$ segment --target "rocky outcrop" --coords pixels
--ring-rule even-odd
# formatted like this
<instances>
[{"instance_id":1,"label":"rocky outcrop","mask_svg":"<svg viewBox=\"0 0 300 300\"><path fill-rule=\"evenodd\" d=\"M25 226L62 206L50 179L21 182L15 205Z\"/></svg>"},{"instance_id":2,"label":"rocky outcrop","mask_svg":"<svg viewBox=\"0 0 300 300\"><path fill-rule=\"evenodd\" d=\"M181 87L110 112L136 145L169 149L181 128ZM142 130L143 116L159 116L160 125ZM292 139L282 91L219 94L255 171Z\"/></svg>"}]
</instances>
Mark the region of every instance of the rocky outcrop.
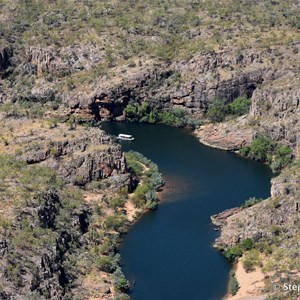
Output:
<instances>
[{"instance_id":1,"label":"rocky outcrop","mask_svg":"<svg viewBox=\"0 0 300 300\"><path fill-rule=\"evenodd\" d=\"M238 150L242 147L248 145L259 132L268 135L274 140L289 146L294 150L294 154L296 158L300 158L300 125L299 121L300 117L300 103L299 80L296 73L290 71L289 73L273 81L262 85L254 91L252 98L252 102L249 115L230 121L216 124L202 125L196 131L196 135L202 142L218 148L229 150Z\"/></svg>"},{"instance_id":2,"label":"rocky outcrop","mask_svg":"<svg viewBox=\"0 0 300 300\"><path fill-rule=\"evenodd\" d=\"M172 64L158 63L152 60L145 61L141 60L128 68L116 67L111 67L111 72L115 73L113 77L105 75L99 77L89 73L93 68L103 62L105 49L99 49L92 45L76 45L58 49L50 46L46 48L36 47L29 47L26 52L26 61L19 67L17 72L36 75L38 80L31 90L22 96L26 98L46 99L49 90L55 91L55 101L62 102L83 119L91 120L91 115L99 119L124 119L123 111L129 101L134 102L147 101L159 110L164 110L173 107L183 107L196 116L202 116L206 110L210 101L215 98L225 98L228 102L241 95L245 95L250 98L264 84L269 83L296 70L297 57L300 52L295 51L300 45L292 44L287 47L275 47L268 49L246 49L242 51L238 51L232 48L209 52L197 55L186 61L173 62ZM89 80L79 86L72 75L82 72L82 76L88 76ZM58 83L65 79L71 75L67 92L63 90L58 91Z\"/></svg>"},{"instance_id":3,"label":"rocky outcrop","mask_svg":"<svg viewBox=\"0 0 300 300\"><path fill-rule=\"evenodd\" d=\"M294 49L300 45L293 45L288 49L278 48L265 50L251 49L245 50L237 55L234 51L225 50L217 52L212 52L194 57L188 61L175 63L168 66L159 66L151 65L146 68L137 68L125 77L120 73L117 80L112 80L109 84L102 80L95 84L96 88L93 97L87 100L90 106L95 103L99 108L96 116L102 118L117 118L122 116L123 110L129 101L136 102L148 101L151 105L159 110L163 110L175 106L184 107L194 115L201 116L208 106L209 102L215 98L223 98L230 102L241 94L250 98L257 89L263 84L271 82L297 70L295 65L288 64L289 60L296 61ZM280 68L274 67L280 64Z\"/></svg>"},{"instance_id":4,"label":"rocky outcrop","mask_svg":"<svg viewBox=\"0 0 300 300\"><path fill-rule=\"evenodd\" d=\"M113 139L102 130L97 127L86 127L71 123L68 125L65 123L51 123L47 125L31 121L25 118L23 119L8 119L0 121L4 128L2 133L5 137L5 144L1 144L1 151L5 154L15 154L21 160L31 165L37 165L49 167L53 170L67 183L83 186L93 181L105 182L105 188L109 187L114 190L118 190L122 187L127 187L130 191L132 188L132 179L127 169L125 159L120 146L113 141ZM8 129L12 127L18 128L18 131L14 131L8 134Z\"/></svg>"},{"instance_id":5,"label":"rocky outcrop","mask_svg":"<svg viewBox=\"0 0 300 300\"><path fill-rule=\"evenodd\" d=\"M256 130L248 125L248 121L246 116L241 116L238 120L234 120L229 122L217 124L207 124L203 125L198 128L194 132L196 136L202 143L215 148L231 151L237 151L243 147L248 146L256 135Z\"/></svg>"},{"instance_id":6,"label":"rocky outcrop","mask_svg":"<svg viewBox=\"0 0 300 300\"><path fill-rule=\"evenodd\" d=\"M30 164L40 163L42 165L47 166L54 170L66 181L80 185L84 185L89 182L106 179L111 183L113 188L118 188L123 184L130 187L130 176L127 172L123 154L119 145L114 144L112 140L104 131L94 128L85 129L79 128L73 130L67 129L61 123L62 128L55 128L29 136L16 138L14 142L17 145L23 145L24 152L20 155L23 160Z\"/></svg>"},{"instance_id":7,"label":"rocky outcrop","mask_svg":"<svg viewBox=\"0 0 300 300\"><path fill-rule=\"evenodd\" d=\"M243 209L239 208L229 210L213 216L212 220L215 225L221 227L221 235L215 242L215 247L232 247L238 242L246 238L250 238L256 241L262 238L271 238L276 234L275 229L277 229L284 233L284 237L296 237L299 231L297 226L300 212L300 195L299 191L300 177L298 167L294 166L293 168L287 170L272 180L271 197L251 207Z\"/></svg>"},{"instance_id":8,"label":"rocky outcrop","mask_svg":"<svg viewBox=\"0 0 300 300\"><path fill-rule=\"evenodd\" d=\"M282 141L294 149L295 157L300 158L300 100L299 79L296 74L290 74L275 81L271 85L269 84L254 92L252 100L252 104L250 112L250 116L260 121L260 130L268 133L271 138L277 141Z\"/></svg>"},{"instance_id":9,"label":"rocky outcrop","mask_svg":"<svg viewBox=\"0 0 300 300\"><path fill-rule=\"evenodd\" d=\"M11 65L10 58L12 57L13 53L12 48L10 47L7 47L0 49L0 77L6 69Z\"/></svg>"},{"instance_id":10,"label":"rocky outcrop","mask_svg":"<svg viewBox=\"0 0 300 300\"><path fill-rule=\"evenodd\" d=\"M40 299L70 299L69 284L74 279L74 274L70 264L64 265L73 252L79 245L83 243L82 233L86 232L88 225L88 219L91 212L87 206L81 205L71 213L67 213L66 200L62 200L56 191L50 190L40 193L29 202L27 207L20 209L16 218L14 226L15 234L21 237L10 235L3 237L7 251L4 251L1 260L1 270L0 275L2 283L5 283L1 290L1 299L28 299L34 297ZM26 235L31 240L22 239Z\"/></svg>"},{"instance_id":11,"label":"rocky outcrop","mask_svg":"<svg viewBox=\"0 0 300 300\"><path fill-rule=\"evenodd\" d=\"M74 45L63 48L59 48L51 46L46 48L33 46L26 49L26 62L24 66L24 70L30 73L34 73L38 75L38 77L43 77L47 73L55 76L62 77L84 70L88 70L102 61L104 54L104 50L91 44L87 44L85 45Z\"/></svg>"}]
</instances>

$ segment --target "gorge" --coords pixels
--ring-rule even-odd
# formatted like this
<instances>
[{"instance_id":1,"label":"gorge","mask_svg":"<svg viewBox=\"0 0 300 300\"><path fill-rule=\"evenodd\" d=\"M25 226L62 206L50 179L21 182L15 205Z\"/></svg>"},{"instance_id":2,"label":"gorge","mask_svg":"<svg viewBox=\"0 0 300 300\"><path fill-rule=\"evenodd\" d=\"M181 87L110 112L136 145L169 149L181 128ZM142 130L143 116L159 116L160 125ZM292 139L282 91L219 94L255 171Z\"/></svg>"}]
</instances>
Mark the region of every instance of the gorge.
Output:
<instances>
[{"instance_id":1,"label":"gorge","mask_svg":"<svg viewBox=\"0 0 300 300\"><path fill-rule=\"evenodd\" d=\"M179 299L220 299L226 294L230 265L212 246L214 240L218 235L210 222L210 216L218 212L231 207L239 206L250 197L265 198L269 197L271 170L262 164L244 159L233 154L218 150L211 149L206 146L201 145L189 130L160 125L113 122L102 123L102 129L114 135L123 132L132 134L135 138L133 142L121 141L123 151L134 150L142 153L157 163L167 183L160 195L161 200L157 211L149 211L137 221L129 231L121 245L120 251L123 264L122 268L129 281L135 283L131 295L132 299Z\"/></svg>"},{"instance_id":2,"label":"gorge","mask_svg":"<svg viewBox=\"0 0 300 300\"><path fill-rule=\"evenodd\" d=\"M0 298L7 300L21 299L56 300L128 300L128 283L122 272L118 246L124 234L137 219L120 249L124 257L124 273L137 284L131 292L133 300L155 292L153 286L158 284L161 295L186 296L221 297L225 294L229 264L223 256L239 264L250 277L256 268L261 273L263 286L259 293L261 298L280 300L300 298L298 291L282 290L285 283L300 284L299 212L300 208L300 67L300 0L274 0L159 0L57 0L34 1L0 0ZM155 190L162 182L157 166L141 156L123 153L132 147L158 163L168 183L160 196L162 200L157 211L146 212L155 206ZM130 129L137 138L135 143L118 145L99 125L115 134ZM206 290L205 281L197 282L200 270L207 272L207 279L211 285L215 274L209 271L209 264L216 267L219 285L213 290ZM173 290L152 277L158 274L162 283L169 279L175 283ZM147 257L136 266L132 257L140 259L139 250L145 251ZM176 278L176 269L188 265L192 276L185 271ZM144 184L155 173L151 188ZM184 127L180 129L165 127L161 123ZM148 247L134 247L140 240ZM202 288L196 291L189 288L191 284ZM213 230L209 217L220 232ZM170 245L179 251L168 251ZM195 129L192 137L188 127ZM129 124L125 120L142 123ZM167 268L175 272L167 275ZM274 171L272 176L266 164ZM144 274L147 267L153 271ZM143 280L145 275L151 287ZM238 285L233 281L236 293Z\"/></svg>"}]
</instances>

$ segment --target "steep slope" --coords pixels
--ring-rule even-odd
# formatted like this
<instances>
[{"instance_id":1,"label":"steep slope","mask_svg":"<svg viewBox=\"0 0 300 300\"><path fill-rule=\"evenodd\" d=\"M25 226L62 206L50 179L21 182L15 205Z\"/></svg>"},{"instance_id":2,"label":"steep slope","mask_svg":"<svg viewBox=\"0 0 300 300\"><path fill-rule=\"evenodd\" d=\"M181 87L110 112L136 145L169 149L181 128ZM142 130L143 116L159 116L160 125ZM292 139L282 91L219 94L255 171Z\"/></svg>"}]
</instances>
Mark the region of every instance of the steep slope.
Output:
<instances>
[{"instance_id":1,"label":"steep slope","mask_svg":"<svg viewBox=\"0 0 300 300\"><path fill-rule=\"evenodd\" d=\"M105 1L99 0L25 1L0 0L0 77L1 153L10 154L29 164L52 168L68 184L84 187L88 184L92 191L83 196L95 206L100 201L105 213L94 223L96 229L101 228L99 240L95 239L96 248L103 241L105 218L114 212L109 200L103 197L107 190L110 200L120 196L117 191L122 187L131 188L134 182L126 169L122 153L103 132L93 129L86 130L76 125L81 122L108 119L125 120L124 110L128 104L138 105L147 102L151 110L170 112L175 108L190 114L203 124L194 132L201 141L212 146L232 151L238 151L247 146L262 133L282 145L290 147L296 160L300 157L299 65L300 59L300 3L296 0L281 1L261 0L151 1ZM297 272L288 273L286 269L299 270L298 254L298 234L299 164L297 160L272 181L272 198L248 208L235 210L222 221L222 231L216 245L229 248L250 237L268 262L273 281L278 281L288 275L294 283L298 282ZM14 213L15 188L18 182L8 191L4 179L3 207L17 232L26 223L39 232L37 198L45 207L49 198L64 210L63 198L41 179L42 196L30 194L32 187L28 186L32 207L23 218L22 211ZM12 265L7 265L15 282L13 286L7 282L4 297L16 292L23 296L30 291L29 282L37 289L53 284L54 288L48 289L54 298L66 295L68 283L62 272L52 272L43 261L43 275L38 270L33 277L25 267L21 280L14 274ZM216 98L223 99L227 105L241 95L251 100L250 113L236 118L227 115L223 123L209 123L207 112ZM80 210L65 220L66 225L74 220L74 244L80 244L78 213L89 214L89 210L79 204ZM111 291L103 278L99 297L110 297ZM48 262L61 260L53 250L46 252ZM15 251L17 266L21 268L19 247L16 243ZM117 227L122 233L124 221L118 213ZM98 268L92 272L92 280L103 275ZM41 256L41 251L32 261L40 269L41 265L36 258ZM6 240L2 238L3 254L7 252ZM83 286L93 286L90 279L85 278ZM48 171L41 171L47 182ZM270 163L276 156L269 153ZM272 291L267 279L267 292ZM115 231L113 224L109 236ZM98 199L94 192L102 194ZM56 232L54 240L61 234ZM56 247L56 241L50 245ZM266 279L270 274L266 270Z\"/></svg>"}]
</instances>

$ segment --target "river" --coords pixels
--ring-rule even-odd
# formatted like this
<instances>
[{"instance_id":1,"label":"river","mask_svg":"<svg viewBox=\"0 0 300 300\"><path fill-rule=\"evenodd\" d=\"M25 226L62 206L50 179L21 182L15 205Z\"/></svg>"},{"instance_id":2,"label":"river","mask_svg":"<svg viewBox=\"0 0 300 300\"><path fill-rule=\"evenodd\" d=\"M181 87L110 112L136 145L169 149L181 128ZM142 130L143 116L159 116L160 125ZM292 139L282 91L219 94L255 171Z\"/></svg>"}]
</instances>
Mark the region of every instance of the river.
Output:
<instances>
[{"instance_id":1,"label":"river","mask_svg":"<svg viewBox=\"0 0 300 300\"><path fill-rule=\"evenodd\" d=\"M108 122L102 124L102 129L113 135L121 133L133 134L135 141L119 141L124 151L133 150L138 151L158 164L166 182L166 186L160 195L161 201L157 210L149 212L140 218L130 229L123 241L120 250L123 265L122 269L127 278L136 283L130 294L132 300L209 300L220 299L226 294L230 265L222 255L212 248L212 243L219 233L214 231L210 220L210 216L228 208L239 206L251 196L268 198L270 191L270 181L272 174L268 167L260 163L242 158L232 153L210 148L201 144L192 134L190 130L155 124L142 124L119 122Z\"/></svg>"}]
</instances>

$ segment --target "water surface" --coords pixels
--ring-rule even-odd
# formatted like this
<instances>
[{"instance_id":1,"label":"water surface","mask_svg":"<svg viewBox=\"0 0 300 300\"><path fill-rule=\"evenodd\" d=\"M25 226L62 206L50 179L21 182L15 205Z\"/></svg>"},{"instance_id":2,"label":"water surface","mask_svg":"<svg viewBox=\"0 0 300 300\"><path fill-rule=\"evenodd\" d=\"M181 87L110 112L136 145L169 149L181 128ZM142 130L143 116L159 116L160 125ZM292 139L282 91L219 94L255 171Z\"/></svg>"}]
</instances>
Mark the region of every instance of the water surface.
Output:
<instances>
[{"instance_id":1,"label":"water surface","mask_svg":"<svg viewBox=\"0 0 300 300\"><path fill-rule=\"evenodd\" d=\"M218 232L214 231L210 220L210 216L225 209L240 205L246 199L253 196L265 198L269 196L271 172L269 168L262 164L241 158L234 154L210 148L199 143L189 130L174 128L163 125L139 124L111 122L102 124L103 129L112 134L116 135L123 133L132 134L135 138L134 142L124 141L119 141L124 151L133 150L140 152L157 163L167 183L160 196L162 200L157 210L146 214L131 228L125 237L120 249L123 265L122 269L129 280L136 282L131 294L132 300L208 300L221 299L226 292L228 275L230 268L229 263L216 251L212 247L213 240L218 236Z\"/></svg>"}]
</instances>

